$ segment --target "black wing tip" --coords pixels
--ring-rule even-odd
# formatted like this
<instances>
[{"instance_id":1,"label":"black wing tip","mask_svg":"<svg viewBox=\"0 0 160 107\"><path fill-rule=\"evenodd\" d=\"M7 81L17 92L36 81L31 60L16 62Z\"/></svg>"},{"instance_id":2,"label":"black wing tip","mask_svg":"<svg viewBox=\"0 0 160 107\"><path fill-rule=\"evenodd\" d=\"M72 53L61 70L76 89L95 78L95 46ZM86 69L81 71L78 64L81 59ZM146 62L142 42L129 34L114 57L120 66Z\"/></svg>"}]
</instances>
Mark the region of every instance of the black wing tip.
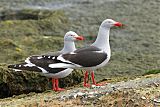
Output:
<instances>
[{"instance_id":1,"label":"black wing tip","mask_svg":"<svg viewBox=\"0 0 160 107\"><path fill-rule=\"evenodd\" d=\"M19 64L14 64L8 65L8 68L20 68L25 67L23 66L27 63L23 63Z\"/></svg>"},{"instance_id":2,"label":"black wing tip","mask_svg":"<svg viewBox=\"0 0 160 107\"><path fill-rule=\"evenodd\" d=\"M8 68L15 68L15 65L8 65Z\"/></svg>"},{"instance_id":3,"label":"black wing tip","mask_svg":"<svg viewBox=\"0 0 160 107\"><path fill-rule=\"evenodd\" d=\"M40 70L35 66L33 67L23 66L27 63L24 63L20 64L14 64L8 65L8 68L20 70L34 71L40 71L38 72L42 71Z\"/></svg>"}]
</instances>

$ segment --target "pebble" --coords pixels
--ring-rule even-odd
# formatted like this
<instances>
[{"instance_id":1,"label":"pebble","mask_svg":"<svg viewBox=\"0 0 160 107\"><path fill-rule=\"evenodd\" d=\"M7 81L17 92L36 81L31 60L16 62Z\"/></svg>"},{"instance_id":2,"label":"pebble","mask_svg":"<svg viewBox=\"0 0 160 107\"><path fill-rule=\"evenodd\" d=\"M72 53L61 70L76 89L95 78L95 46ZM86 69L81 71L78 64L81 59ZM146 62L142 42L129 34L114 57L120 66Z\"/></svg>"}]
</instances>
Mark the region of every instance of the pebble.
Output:
<instances>
[{"instance_id":1,"label":"pebble","mask_svg":"<svg viewBox=\"0 0 160 107\"><path fill-rule=\"evenodd\" d=\"M159 84L155 82L154 83L154 84L157 88L159 85Z\"/></svg>"},{"instance_id":2,"label":"pebble","mask_svg":"<svg viewBox=\"0 0 160 107\"><path fill-rule=\"evenodd\" d=\"M79 92L77 94L78 96L82 96L86 94L85 93Z\"/></svg>"},{"instance_id":3,"label":"pebble","mask_svg":"<svg viewBox=\"0 0 160 107\"><path fill-rule=\"evenodd\" d=\"M146 100L146 97L142 96L141 99Z\"/></svg>"},{"instance_id":4,"label":"pebble","mask_svg":"<svg viewBox=\"0 0 160 107\"><path fill-rule=\"evenodd\" d=\"M89 95L94 94L94 92L90 92L87 94L91 94Z\"/></svg>"},{"instance_id":5,"label":"pebble","mask_svg":"<svg viewBox=\"0 0 160 107\"><path fill-rule=\"evenodd\" d=\"M92 85L91 88L101 88L101 86Z\"/></svg>"},{"instance_id":6,"label":"pebble","mask_svg":"<svg viewBox=\"0 0 160 107\"><path fill-rule=\"evenodd\" d=\"M73 95L75 99L77 98L78 94L75 94Z\"/></svg>"},{"instance_id":7,"label":"pebble","mask_svg":"<svg viewBox=\"0 0 160 107\"><path fill-rule=\"evenodd\" d=\"M88 98L93 98L97 96L91 95L89 95Z\"/></svg>"},{"instance_id":8,"label":"pebble","mask_svg":"<svg viewBox=\"0 0 160 107\"><path fill-rule=\"evenodd\" d=\"M67 97L66 96L62 96L61 95L60 100L66 100Z\"/></svg>"},{"instance_id":9,"label":"pebble","mask_svg":"<svg viewBox=\"0 0 160 107\"><path fill-rule=\"evenodd\" d=\"M122 90L124 91L124 94L128 94L127 91L123 90L124 89L129 88L134 89L132 90L136 91L137 85L133 86L133 88L131 88L132 84L130 83L125 83L125 84L122 82L118 83L116 85L114 84L110 84L103 87L99 86L92 85L92 87L91 88L83 89L77 89L71 92L67 92L69 93L58 98L61 100L72 99L76 99L78 97L82 98L84 101L88 99L88 98L92 98L91 99L93 98L100 99L103 97L101 96L108 95L110 93L112 93L118 90L118 92L121 92ZM160 98L156 98L154 97L152 101L154 101L154 102L159 104L160 102ZM141 96L142 101L143 100L147 100L147 97L143 96ZM146 85L145 86L149 84L151 84L150 82L148 83L144 83L146 82L142 83ZM157 82L154 83L152 82L152 85L157 85ZM142 81L137 81L134 83L139 83ZM127 85L130 84L129 86ZM142 86L141 88L143 89Z\"/></svg>"},{"instance_id":10,"label":"pebble","mask_svg":"<svg viewBox=\"0 0 160 107\"><path fill-rule=\"evenodd\" d=\"M160 98L158 99L154 99L153 101L157 103L160 103Z\"/></svg>"}]
</instances>

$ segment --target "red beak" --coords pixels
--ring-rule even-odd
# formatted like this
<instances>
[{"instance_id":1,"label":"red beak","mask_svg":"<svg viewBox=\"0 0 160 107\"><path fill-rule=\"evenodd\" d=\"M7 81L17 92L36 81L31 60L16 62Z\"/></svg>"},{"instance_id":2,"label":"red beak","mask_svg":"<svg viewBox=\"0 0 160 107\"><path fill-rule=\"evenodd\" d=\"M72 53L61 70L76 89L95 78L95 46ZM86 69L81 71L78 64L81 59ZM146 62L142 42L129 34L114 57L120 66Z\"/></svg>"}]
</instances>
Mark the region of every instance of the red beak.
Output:
<instances>
[{"instance_id":1,"label":"red beak","mask_svg":"<svg viewBox=\"0 0 160 107\"><path fill-rule=\"evenodd\" d=\"M84 40L84 37L83 36L74 37L78 40Z\"/></svg>"},{"instance_id":2,"label":"red beak","mask_svg":"<svg viewBox=\"0 0 160 107\"><path fill-rule=\"evenodd\" d=\"M122 25L122 23L118 22L117 22L113 25L116 26L121 27Z\"/></svg>"}]
</instances>

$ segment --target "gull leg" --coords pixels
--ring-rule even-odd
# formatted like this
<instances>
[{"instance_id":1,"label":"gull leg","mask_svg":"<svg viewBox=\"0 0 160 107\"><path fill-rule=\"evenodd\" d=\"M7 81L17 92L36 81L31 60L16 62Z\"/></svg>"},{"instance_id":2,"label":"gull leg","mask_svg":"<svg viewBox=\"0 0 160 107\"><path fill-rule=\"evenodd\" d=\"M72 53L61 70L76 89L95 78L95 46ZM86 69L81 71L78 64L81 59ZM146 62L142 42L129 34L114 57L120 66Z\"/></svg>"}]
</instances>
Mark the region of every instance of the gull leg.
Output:
<instances>
[{"instance_id":1,"label":"gull leg","mask_svg":"<svg viewBox=\"0 0 160 107\"><path fill-rule=\"evenodd\" d=\"M84 75L84 82L83 86L86 87L90 87L90 84L88 82L88 71L86 71Z\"/></svg>"},{"instance_id":2,"label":"gull leg","mask_svg":"<svg viewBox=\"0 0 160 107\"><path fill-rule=\"evenodd\" d=\"M91 72L91 76L93 84L93 85L98 86L103 86L105 84L97 84L95 80L95 78L94 71Z\"/></svg>"},{"instance_id":3,"label":"gull leg","mask_svg":"<svg viewBox=\"0 0 160 107\"><path fill-rule=\"evenodd\" d=\"M56 90L55 81L54 77L53 79L52 77L52 90Z\"/></svg>"},{"instance_id":4,"label":"gull leg","mask_svg":"<svg viewBox=\"0 0 160 107\"><path fill-rule=\"evenodd\" d=\"M64 91L66 89L60 88L59 87L59 80L57 79L55 79L55 84L56 82L55 87L56 85L55 91Z\"/></svg>"}]
</instances>

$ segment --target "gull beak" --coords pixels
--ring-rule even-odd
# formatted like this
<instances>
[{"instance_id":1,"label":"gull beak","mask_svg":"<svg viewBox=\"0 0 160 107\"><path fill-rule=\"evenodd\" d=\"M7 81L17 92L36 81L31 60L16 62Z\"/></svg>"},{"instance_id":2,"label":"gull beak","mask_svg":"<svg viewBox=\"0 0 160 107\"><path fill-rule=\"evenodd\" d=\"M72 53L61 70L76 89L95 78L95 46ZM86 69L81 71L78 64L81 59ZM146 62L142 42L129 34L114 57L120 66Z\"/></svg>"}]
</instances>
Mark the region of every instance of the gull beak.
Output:
<instances>
[{"instance_id":1,"label":"gull beak","mask_svg":"<svg viewBox=\"0 0 160 107\"><path fill-rule=\"evenodd\" d=\"M84 40L84 37L82 36L76 36L76 38L75 36L76 40Z\"/></svg>"},{"instance_id":2,"label":"gull beak","mask_svg":"<svg viewBox=\"0 0 160 107\"><path fill-rule=\"evenodd\" d=\"M116 26L121 27L122 25L122 23L118 22L117 22L113 25Z\"/></svg>"}]
</instances>

